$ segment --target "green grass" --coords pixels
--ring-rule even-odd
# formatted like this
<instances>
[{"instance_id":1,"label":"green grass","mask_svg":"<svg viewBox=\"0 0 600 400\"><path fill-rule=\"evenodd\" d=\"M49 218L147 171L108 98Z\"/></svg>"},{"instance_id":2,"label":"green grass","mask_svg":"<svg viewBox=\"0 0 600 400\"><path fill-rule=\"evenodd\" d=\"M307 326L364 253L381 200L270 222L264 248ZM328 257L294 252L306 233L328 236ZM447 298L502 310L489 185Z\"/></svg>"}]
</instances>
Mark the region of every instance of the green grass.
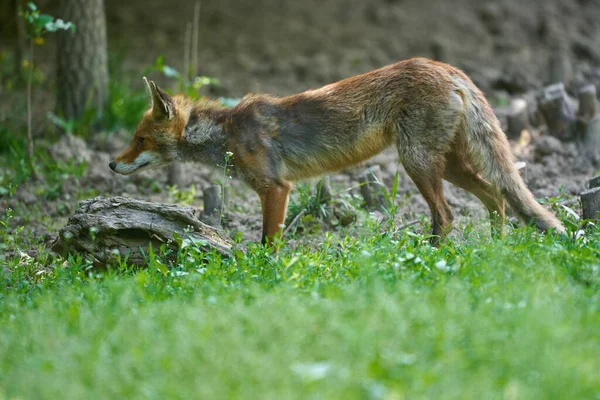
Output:
<instances>
[{"instance_id":1,"label":"green grass","mask_svg":"<svg viewBox=\"0 0 600 400\"><path fill-rule=\"evenodd\" d=\"M477 235L435 249L423 243L421 235L376 233L341 239L335 234L315 249L282 250L278 258L256 245L230 259L200 253L188 247L166 274L155 268L137 271L124 268L99 275L90 271L82 259L72 259L65 268L48 258L45 270L27 261L11 260L0 281L0 398L49 398L247 398L400 399L404 398L459 399L600 399L600 233L596 231L577 241L536 235L524 228L495 243Z\"/></svg>"}]
</instances>

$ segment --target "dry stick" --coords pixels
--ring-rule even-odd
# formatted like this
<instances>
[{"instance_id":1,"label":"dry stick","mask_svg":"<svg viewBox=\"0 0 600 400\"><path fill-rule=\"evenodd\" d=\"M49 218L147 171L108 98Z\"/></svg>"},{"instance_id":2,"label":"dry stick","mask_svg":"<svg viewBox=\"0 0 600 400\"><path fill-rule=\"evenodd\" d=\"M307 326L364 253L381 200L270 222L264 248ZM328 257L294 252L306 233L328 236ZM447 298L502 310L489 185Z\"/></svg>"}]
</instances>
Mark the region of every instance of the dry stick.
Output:
<instances>
[{"instance_id":1,"label":"dry stick","mask_svg":"<svg viewBox=\"0 0 600 400\"><path fill-rule=\"evenodd\" d=\"M307 211L308 210L304 209L299 213L297 214L291 222L285 229L283 232L282 237L284 237L288 234L291 229L298 221Z\"/></svg>"},{"instance_id":2,"label":"dry stick","mask_svg":"<svg viewBox=\"0 0 600 400\"><path fill-rule=\"evenodd\" d=\"M36 181L40 179L39 175L38 175L34 165L34 146L32 134L32 86L33 64L33 39L29 39L29 68L27 82L27 151L30 169L31 169L31 178Z\"/></svg>"},{"instance_id":3,"label":"dry stick","mask_svg":"<svg viewBox=\"0 0 600 400\"><path fill-rule=\"evenodd\" d=\"M183 66L183 76L185 80L191 80L190 61L190 50L191 42L192 28L192 24L188 22L186 25L184 40Z\"/></svg>"},{"instance_id":4,"label":"dry stick","mask_svg":"<svg viewBox=\"0 0 600 400\"><path fill-rule=\"evenodd\" d=\"M415 225L421 221L419 220L413 220L399 226L396 230L400 230L405 229L411 226Z\"/></svg>"},{"instance_id":5,"label":"dry stick","mask_svg":"<svg viewBox=\"0 0 600 400\"><path fill-rule=\"evenodd\" d=\"M17 35L17 39L15 43L15 52L14 61L15 75L21 78L21 69L23 64L23 60L25 59L27 50L26 35L25 23L23 18L19 14L18 10L20 10L22 6L22 0L16 0L15 2L17 11L15 14L16 18Z\"/></svg>"},{"instance_id":6,"label":"dry stick","mask_svg":"<svg viewBox=\"0 0 600 400\"><path fill-rule=\"evenodd\" d=\"M197 74L198 44L199 28L200 6L200 1L196 1L194 8L194 12L192 31L193 31L192 36L191 63L192 75L194 78Z\"/></svg>"}]
</instances>

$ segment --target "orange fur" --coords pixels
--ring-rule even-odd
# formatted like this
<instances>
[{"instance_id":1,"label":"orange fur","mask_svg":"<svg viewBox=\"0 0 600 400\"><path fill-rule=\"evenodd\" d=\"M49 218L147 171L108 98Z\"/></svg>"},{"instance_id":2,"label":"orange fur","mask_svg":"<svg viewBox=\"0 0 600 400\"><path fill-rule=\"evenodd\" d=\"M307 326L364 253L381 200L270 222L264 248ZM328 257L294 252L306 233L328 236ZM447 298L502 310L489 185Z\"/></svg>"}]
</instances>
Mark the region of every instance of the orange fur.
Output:
<instances>
[{"instance_id":1,"label":"orange fur","mask_svg":"<svg viewBox=\"0 0 600 400\"><path fill-rule=\"evenodd\" d=\"M153 101L153 107L144 117L136 131L132 145L115 161L141 164L138 159L150 160L140 167L163 165L173 161L194 161L223 166L226 152L232 152L233 168L260 196L263 213L263 241L271 241L280 231L292 181L337 171L360 163L392 145L397 147L400 160L429 205L432 217L433 242L444 238L451 227L453 217L442 191L443 178L476 195L490 212L493 234L501 235L504 218L504 199L526 223L532 221L542 231L553 229L561 232L565 229L556 218L535 201L516 170L507 140L483 94L463 72L449 65L421 58L413 58L325 86L283 98L265 94L247 95L234 109L227 109L214 102L193 102L181 96L170 97L152 82L147 82ZM117 171L130 167L114 163L110 166ZM136 144L140 137L146 139L143 144Z\"/></svg>"}]
</instances>

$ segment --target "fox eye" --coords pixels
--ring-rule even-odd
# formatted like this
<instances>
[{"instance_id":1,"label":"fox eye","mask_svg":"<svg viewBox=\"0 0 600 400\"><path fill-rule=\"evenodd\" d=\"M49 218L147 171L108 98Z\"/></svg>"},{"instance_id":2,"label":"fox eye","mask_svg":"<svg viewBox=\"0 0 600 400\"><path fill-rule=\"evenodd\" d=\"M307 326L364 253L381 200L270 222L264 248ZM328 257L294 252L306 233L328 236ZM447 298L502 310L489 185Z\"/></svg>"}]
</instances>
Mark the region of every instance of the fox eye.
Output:
<instances>
[{"instance_id":1,"label":"fox eye","mask_svg":"<svg viewBox=\"0 0 600 400\"><path fill-rule=\"evenodd\" d=\"M137 142L138 145L142 145L144 143L145 139L143 138L139 138Z\"/></svg>"}]
</instances>

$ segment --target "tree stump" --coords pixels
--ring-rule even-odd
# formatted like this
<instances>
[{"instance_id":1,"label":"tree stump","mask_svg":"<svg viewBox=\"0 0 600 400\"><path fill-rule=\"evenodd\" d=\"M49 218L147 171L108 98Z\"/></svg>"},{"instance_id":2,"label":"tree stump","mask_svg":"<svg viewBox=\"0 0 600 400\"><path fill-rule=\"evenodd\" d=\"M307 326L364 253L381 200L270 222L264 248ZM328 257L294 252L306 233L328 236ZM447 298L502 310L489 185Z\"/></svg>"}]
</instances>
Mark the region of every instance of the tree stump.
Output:
<instances>
[{"instance_id":1,"label":"tree stump","mask_svg":"<svg viewBox=\"0 0 600 400\"><path fill-rule=\"evenodd\" d=\"M578 120L578 143L580 152L595 166L600 166L600 117L598 115L589 121Z\"/></svg>"},{"instance_id":2,"label":"tree stump","mask_svg":"<svg viewBox=\"0 0 600 400\"><path fill-rule=\"evenodd\" d=\"M184 165L179 163L174 163L169 167L168 174L168 183L171 185L175 185L180 188L184 187L187 183Z\"/></svg>"},{"instance_id":3,"label":"tree stump","mask_svg":"<svg viewBox=\"0 0 600 400\"><path fill-rule=\"evenodd\" d=\"M593 220L598 218L598 214L600 211L600 187L596 187L585 191L581 193L581 197L583 214L583 219L589 220Z\"/></svg>"},{"instance_id":4,"label":"tree stump","mask_svg":"<svg viewBox=\"0 0 600 400\"><path fill-rule=\"evenodd\" d=\"M384 209L386 206L385 198L382 193L382 189L383 181L381 175L381 170L379 165L374 165L369 168L358 176L358 178L360 185L360 190L365 202L365 206L370 209L374 209L381 210L382 206Z\"/></svg>"},{"instance_id":5,"label":"tree stump","mask_svg":"<svg viewBox=\"0 0 600 400\"><path fill-rule=\"evenodd\" d=\"M530 128L529 115L527 103L524 99L514 99L511 103L511 107L509 113L507 117L508 126L507 131L507 137L510 139L518 139L521 135L522 131Z\"/></svg>"},{"instance_id":6,"label":"tree stump","mask_svg":"<svg viewBox=\"0 0 600 400\"><path fill-rule=\"evenodd\" d=\"M596 176L591 178L588 183L589 183L589 188L592 189L598 187L600 187L600 175L598 175Z\"/></svg>"},{"instance_id":7,"label":"tree stump","mask_svg":"<svg viewBox=\"0 0 600 400\"><path fill-rule=\"evenodd\" d=\"M563 140L567 140L571 138L571 132L573 128L574 120L574 116L573 111L569 103L569 100L562 83L556 83L545 88L538 96L538 108L547 126L549 134Z\"/></svg>"},{"instance_id":8,"label":"tree stump","mask_svg":"<svg viewBox=\"0 0 600 400\"><path fill-rule=\"evenodd\" d=\"M173 205L152 203L123 197L98 197L81 202L77 210L52 244L52 250L65 258L70 254L80 254L91 257L96 267L104 267L109 264L114 264L120 258L130 264L141 266L146 265L146 258L150 244L156 252L163 245L172 250L171 257L174 257L180 244L175 239L175 234L184 240L193 241L202 250L208 252L214 250L223 255L230 255L232 245L214 228L203 223L194 216L192 207L180 207Z\"/></svg>"},{"instance_id":9,"label":"tree stump","mask_svg":"<svg viewBox=\"0 0 600 400\"><path fill-rule=\"evenodd\" d=\"M592 84L581 87L578 92L579 106L577 113L578 117L588 121L592 119L596 116L597 111L596 98L596 87Z\"/></svg>"},{"instance_id":10,"label":"tree stump","mask_svg":"<svg viewBox=\"0 0 600 400\"><path fill-rule=\"evenodd\" d=\"M554 84L561 83L568 87L571 85L573 78L573 71L569 56L564 48L559 48L550 55L548 67L549 69L548 84Z\"/></svg>"},{"instance_id":11,"label":"tree stump","mask_svg":"<svg viewBox=\"0 0 600 400\"><path fill-rule=\"evenodd\" d=\"M219 223L221 215L222 200L221 185L214 185L204 189L203 193L204 203L204 208L202 216L203 220L210 223L215 224Z\"/></svg>"}]
</instances>

